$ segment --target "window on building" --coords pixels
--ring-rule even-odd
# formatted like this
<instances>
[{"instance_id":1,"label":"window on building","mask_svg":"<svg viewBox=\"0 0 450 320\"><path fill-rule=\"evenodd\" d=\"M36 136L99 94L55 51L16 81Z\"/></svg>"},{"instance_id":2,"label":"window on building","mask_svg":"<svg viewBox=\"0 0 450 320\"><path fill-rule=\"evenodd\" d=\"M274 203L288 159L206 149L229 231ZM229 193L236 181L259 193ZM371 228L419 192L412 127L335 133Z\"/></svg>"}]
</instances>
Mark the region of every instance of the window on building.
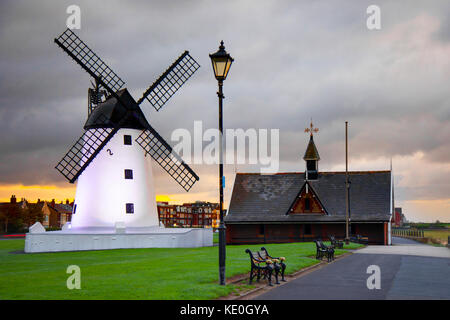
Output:
<instances>
[{"instance_id":1,"label":"window on building","mask_svg":"<svg viewBox=\"0 0 450 320\"><path fill-rule=\"evenodd\" d=\"M350 234L357 234L356 225L352 224L350 224Z\"/></svg>"},{"instance_id":2,"label":"window on building","mask_svg":"<svg viewBox=\"0 0 450 320\"><path fill-rule=\"evenodd\" d=\"M304 227L304 233L305 235L309 235L312 234L311 229L311 225L309 224L305 224Z\"/></svg>"},{"instance_id":3,"label":"window on building","mask_svg":"<svg viewBox=\"0 0 450 320\"><path fill-rule=\"evenodd\" d=\"M134 204L132 203L126 203L126 213L129 214L133 214L134 212Z\"/></svg>"},{"instance_id":4,"label":"window on building","mask_svg":"<svg viewBox=\"0 0 450 320\"><path fill-rule=\"evenodd\" d=\"M124 145L132 145L132 136L130 135L124 135Z\"/></svg>"},{"instance_id":5,"label":"window on building","mask_svg":"<svg viewBox=\"0 0 450 320\"><path fill-rule=\"evenodd\" d=\"M259 228L259 234L264 235L265 231L265 226L264 225L260 225Z\"/></svg>"},{"instance_id":6,"label":"window on building","mask_svg":"<svg viewBox=\"0 0 450 320\"><path fill-rule=\"evenodd\" d=\"M305 210L307 211L311 210L311 203L310 198L305 198Z\"/></svg>"},{"instance_id":7,"label":"window on building","mask_svg":"<svg viewBox=\"0 0 450 320\"><path fill-rule=\"evenodd\" d=\"M125 169L124 171L125 175L125 179L133 179L133 171L130 169Z\"/></svg>"},{"instance_id":8,"label":"window on building","mask_svg":"<svg viewBox=\"0 0 450 320\"><path fill-rule=\"evenodd\" d=\"M307 170L312 171L316 170L316 161L314 160L307 160Z\"/></svg>"}]
</instances>

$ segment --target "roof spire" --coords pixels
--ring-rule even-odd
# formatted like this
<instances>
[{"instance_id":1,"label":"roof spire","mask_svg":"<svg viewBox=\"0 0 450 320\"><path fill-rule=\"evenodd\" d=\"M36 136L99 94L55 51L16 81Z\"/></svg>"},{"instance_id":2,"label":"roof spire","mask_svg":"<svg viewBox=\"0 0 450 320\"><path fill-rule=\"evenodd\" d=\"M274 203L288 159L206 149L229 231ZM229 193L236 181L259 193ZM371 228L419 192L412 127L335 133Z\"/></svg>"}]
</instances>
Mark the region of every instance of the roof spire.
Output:
<instances>
[{"instance_id":1,"label":"roof spire","mask_svg":"<svg viewBox=\"0 0 450 320\"><path fill-rule=\"evenodd\" d=\"M304 132L309 133L310 133L310 140L306 150L303 158L305 161L308 160L320 160L320 157L317 149L314 142L313 137L313 133L316 133L320 130L314 126L311 118L311 120L310 127L305 129Z\"/></svg>"}]
</instances>

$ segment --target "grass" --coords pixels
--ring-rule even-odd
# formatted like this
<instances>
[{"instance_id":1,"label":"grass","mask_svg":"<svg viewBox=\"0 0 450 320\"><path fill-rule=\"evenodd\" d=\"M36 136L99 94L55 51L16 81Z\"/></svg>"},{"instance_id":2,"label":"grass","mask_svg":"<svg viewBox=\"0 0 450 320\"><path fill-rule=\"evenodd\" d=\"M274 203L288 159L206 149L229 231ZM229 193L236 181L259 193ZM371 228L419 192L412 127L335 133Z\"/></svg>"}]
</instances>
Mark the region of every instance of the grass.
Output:
<instances>
[{"instance_id":1,"label":"grass","mask_svg":"<svg viewBox=\"0 0 450 320\"><path fill-rule=\"evenodd\" d=\"M438 240L439 242L443 244L447 244L448 240L448 236L450 236L450 230L425 230L424 232L424 236L430 238Z\"/></svg>"},{"instance_id":2,"label":"grass","mask_svg":"<svg viewBox=\"0 0 450 320\"><path fill-rule=\"evenodd\" d=\"M0 240L0 300L9 299L178 299L213 299L230 294L238 294L244 288L231 284L224 286L218 285L218 247L161 249L157 248L48 253L30 254L11 253L23 250L24 240ZM315 243L290 243L288 244L269 244L265 245L269 252L281 256L285 256L287 260L287 274L319 262L311 257L315 255ZM261 245L227 246L227 278L249 272L249 256L244 252L246 248L257 250ZM78 265L81 269L81 290L68 290L65 282L69 276L66 272L68 265ZM358 248L359 244L350 244L347 248ZM336 250L337 256L346 250Z\"/></svg>"}]
</instances>

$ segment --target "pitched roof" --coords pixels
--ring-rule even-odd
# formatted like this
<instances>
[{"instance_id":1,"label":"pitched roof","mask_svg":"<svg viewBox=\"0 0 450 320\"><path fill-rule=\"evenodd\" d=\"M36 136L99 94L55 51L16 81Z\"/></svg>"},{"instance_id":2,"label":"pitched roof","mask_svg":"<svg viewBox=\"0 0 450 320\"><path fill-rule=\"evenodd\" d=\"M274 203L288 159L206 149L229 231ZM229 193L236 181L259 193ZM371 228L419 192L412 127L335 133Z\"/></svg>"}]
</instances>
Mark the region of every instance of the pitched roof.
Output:
<instances>
[{"instance_id":1,"label":"pitched roof","mask_svg":"<svg viewBox=\"0 0 450 320\"><path fill-rule=\"evenodd\" d=\"M287 214L299 193L305 182L305 175L302 171L296 173L282 173L270 175L239 173L236 176L228 214L225 219L226 223L267 222L341 222L345 220L345 172L319 172L317 180L310 180L309 183L319 198L328 215L304 214ZM350 213L352 221L388 221L390 216L390 190L391 184L390 171L368 171L364 172L349 172L350 188Z\"/></svg>"},{"instance_id":2,"label":"pitched roof","mask_svg":"<svg viewBox=\"0 0 450 320\"><path fill-rule=\"evenodd\" d=\"M308 160L320 160L320 157L317 149L314 142L313 137L311 134L310 139L308 145L303 158L305 161Z\"/></svg>"},{"instance_id":3,"label":"pitched roof","mask_svg":"<svg viewBox=\"0 0 450 320\"><path fill-rule=\"evenodd\" d=\"M67 204L61 204L56 203L54 206L54 209L59 213L72 213L72 209L73 209L71 205Z\"/></svg>"}]
</instances>

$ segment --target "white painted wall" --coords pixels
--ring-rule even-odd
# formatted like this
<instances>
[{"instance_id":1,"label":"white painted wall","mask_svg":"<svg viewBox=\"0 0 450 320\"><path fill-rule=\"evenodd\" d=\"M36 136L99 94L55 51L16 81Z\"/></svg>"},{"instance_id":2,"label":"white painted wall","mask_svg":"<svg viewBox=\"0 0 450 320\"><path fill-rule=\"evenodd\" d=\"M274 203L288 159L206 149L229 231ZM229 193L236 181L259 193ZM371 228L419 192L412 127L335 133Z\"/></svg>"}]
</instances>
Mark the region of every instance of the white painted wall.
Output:
<instances>
[{"instance_id":1,"label":"white painted wall","mask_svg":"<svg viewBox=\"0 0 450 320\"><path fill-rule=\"evenodd\" d=\"M111 233L77 233L72 229L69 231L57 231L37 233L27 233L25 241L25 253L40 252L49 252L72 251L121 249L132 248L189 248L213 246L213 234L211 228L173 229L163 229L155 228L154 230L136 231L131 230L130 232L117 234Z\"/></svg>"},{"instance_id":2,"label":"white painted wall","mask_svg":"<svg viewBox=\"0 0 450 320\"><path fill-rule=\"evenodd\" d=\"M130 129L120 129L78 178L75 201L76 211L72 216L72 228L89 227L113 227L116 222L124 222L126 227L146 227L159 225L150 156L145 156L144 150L135 142L142 130ZM133 169L133 180L125 180L124 169ZM134 203L134 214L126 214L126 203ZM132 135L132 145L124 145L124 135ZM111 151L112 155L109 154L108 149Z\"/></svg>"}]
</instances>

